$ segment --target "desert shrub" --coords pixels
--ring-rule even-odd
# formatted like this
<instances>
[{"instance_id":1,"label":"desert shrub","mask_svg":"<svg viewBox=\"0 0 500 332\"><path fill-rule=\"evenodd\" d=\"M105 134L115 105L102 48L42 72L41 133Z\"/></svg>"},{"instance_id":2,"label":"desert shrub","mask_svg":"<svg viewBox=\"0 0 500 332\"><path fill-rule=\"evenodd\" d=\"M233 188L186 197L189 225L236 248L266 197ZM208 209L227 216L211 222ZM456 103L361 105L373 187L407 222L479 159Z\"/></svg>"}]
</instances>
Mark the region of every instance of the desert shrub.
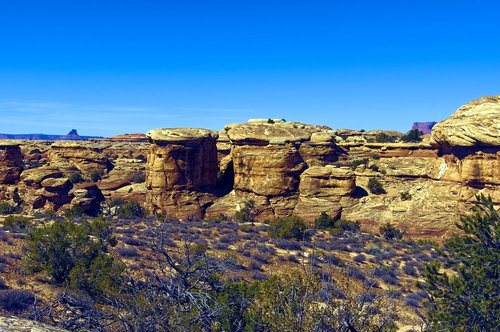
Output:
<instances>
[{"instance_id":1,"label":"desert shrub","mask_svg":"<svg viewBox=\"0 0 500 332\"><path fill-rule=\"evenodd\" d=\"M361 263L365 261L366 259L365 255L361 254L357 255L356 255L353 260L356 262L357 262Z\"/></svg>"},{"instance_id":2,"label":"desert shrub","mask_svg":"<svg viewBox=\"0 0 500 332\"><path fill-rule=\"evenodd\" d=\"M123 257L135 257L140 256L140 255L136 248L132 247L117 247L116 249L119 254Z\"/></svg>"},{"instance_id":3,"label":"desert shrub","mask_svg":"<svg viewBox=\"0 0 500 332\"><path fill-rule=\"evenodd\" d=\"M413 129L411 130L401 137L401 141L409 143L410 142L419 142L423 139L420 137L424 134L423 133L417 129Z\"/></svg>"},{"instance_id":4,"label":"desert shrub","mask_svg":"<svg viewBox=\"0 0 500 332\"><path fill-rule=\"evenodd\" d=\"M385 191L382 185L378 179L372 177L372 178L369 179L368 184L368 188L370 192L370 193L378 195L379 194L384 194L385 192Z\"/></svg>"},{"instance_id":5,"label":"desert shrub","mask_svg":"<svg viewBox=\"0 0 500 332\"><path fill-rule=\"evenodd\" d=\"M10 215L5 218L5 219L3 223L4 227L5 227L11 230L20 231L25 231L31 227L32 227L32 223L31 222L28 218L17 216Z\"/></svg>"},{"instance_id":6,"label":"desert shrub","mask_svg":"<svg viewBox=\"0 0 500 332\"><path fill-rule=\"evenodd\" d=\"M262 244L258 244L256 247L257 251L264 254L272 255L276 254L276 249L273 247Z\"/></svg>"},{"instance_id":7,"label":"desert shrub","mask_svg":"<svg viewBox=\"0 0 500 332\"><path fill-rule=\"evenodd\" d=\"M350 267L348 270L347 275L356 279L362 281L366 279L366 276L363 271L360 270L354 267Z\"/></svg>"},{"instance_id":8,"label":"desert shrub","mask_svg":"<svg viewBox=\"0 0 500 332\"><path fill-rule=\"evenodd\" d=\"M82 173L76 172L72 172L68 177L69 181L74 184L77 183L83 182L85 181L81 174Z\"/></svg>"},{"instance_id":9,"label":"desert shrub","mask_svg":"<svg viewBox=\"0 0 500 332\"><path fill-rule=\"evenodd\" d=\"M133 176L131 180L132 183L141 183L145 182L146 178L144 174L137 174Z\"/></svg>"},{"instance_id":10,"label":"desert shrub","mask_svg":"<svg viewBox=\"0 0 500 332\"><path fill-rule=\"evenodd\" d=\"M251 260L248 265L248 269L252 271L259 270L261 270L262 266L262 264L261 263L256 261L257 260Z\"/></svg>"},{"instance_id":11,"label":"desert shrub","mask_svg":"<svg viewBox=\"0 0 500 332\"><path fill-rule=\"evenodd\" d=\"M410 200L412 198L411 194L407 191L402 191L400 194L400 199L403 201Z\"/></svg>"},{"instance_id":12,"label":"desert shrub","mask_svg":"<svg viewBox=\"0 0 500 332\"><path fill-rule=\"evenodd\" d=\"M386 223L379 227L380 236L381 235L387 240L398 239L398 240L402 238L402 233L400 229L399 229L389 222Z\"/></svg>"},{"instance_id":13,"label":"desert shrub","mask_svg":"<svg viewBox=\"0 0 500 332\"><path fill-rule=\"evenodd\" d=\"M360 302L365 303L373 303L377 297L378 297L376 293L367 292L362 294L359 297Z\"/></svg>"},{"instance_id":14,"label":"desert shrub","mask_svg":"<svg viewBox=\"0 0 500 332\"><path fill-rule=\"evenodd\" d=\"M253 209L255 204L253 200L248 200L245 204L235 215L235 221L242 223L247 222L251 222L253 221L255 216L252 212Z\"/></svg>"},{"instance_id":15,"label":"desert shrub","mask_svg":"<svg viewBox=\"0 0 500 332\"><path fill-rule=\"evenodd\" d=\"M117 278L121 273L121 267L114 262L111 256L107 254L109 247L116 245L116 240L112 235L110 225L100 217L91 221L77 223L67 220L54 222L30 231L26 244L25 267L32 272L44 272L58 283L67 283L72 287L95 293L108 292L112 291Z\"/></svg>"},{"instance_id":16,"label":"desert shrub","mask_svg":"<svg viewBox=\"0 0 500 332\"><path fill-rule=\"evenodd\" d=\"M369 166L369 170L370 169L373 171L378 172L380 170L378 166L374 164L372 164Z\"/></svg>"},{"instance_id":17,"label":"desert shrub","mask_svg":"<svg viewBox=\"0 0 500 332\"><path fill-rule=\"evenodd\" d=\"M454 237L445 242L445 249L449 254L443 257L448 266L454 268L457 272L452 275L442 272L440 263L436 261L425 266L424 276L428 286L428 292L430 296L430 309L429 313L431 326L434 330L449 331L496 331L500 325L499 304L500 297L499 292L500 286L498 264L500 260L500 244L499 240L500 214L495 208L492 199L479 194L476 198L476 203L470 214L461 217L456 226L462 231L464 235Z\"/></svg>"},{"instance_id":18,"label":"desert shrub","mask_svg":"<svg viewBox=\"0 0 500 332\"><path fill-rule=\"evenodd\" d=\"M126 202L122 204L117 205L116 208L116 214L118 217L125 218L139 218L144 216L144 211L141 205L137 202L132 201L130 202Z\"/></svg>"},{"instance_id":19,"label":"desert shrub","mask_svg":"<svg viewBox=\"0 0 500 332\"><path fill-rule=\"evenodd\" d=\"M292 241L284 239L280 239L276 244L277 247L286 250L300 250L301 248L301 247L300 243L296 241Z\"/></svg>"},{"instance_id":20,"label":"desert shrub","mask_svg":"<svg viewBox=\"0 0 500 332\"><path fill-rule=\"evenodd\" d=\"M0 307L8 311L21 311L26 309L35 302L35 298L34 294L26 290L12 289L4 289L0 291Z\"/></svg>"},{"instance_id":21,"label":"desert shrub","mask_svg":"<svg viewBox=\"0 0 500 332\"><path fill-rule=\"evenodd\" d=\"M394 142L394 138L390 136L386 133L384 132L380 132L382 133L378 133L375 137L375 142L378 143L385 143Z\"/></svg>"},{"instance_id":22,"label":"desert shrub","mask_svg":"<svg viewBox=\"0 0 500 332\"><path fill-rule=\"evenodd\" d=\"M418 274L415 265L414 265L411 263L405 263L403 267L403 272L408 275L414 277L418 276Z\"/></svg>"},{"instance_id":23,"label":"desert shrub","mask_svg":"<svg viewBox=\"0 0 500 332\"><path fill-rule=\"evenodd\" d=\"M296 255L289 255L287 259L290 262L295 263L299 263L299 261Z\"/></svg>"},{"instance_id":24,"label":"desert shrub","mask_svg":"<svg viewBox=\"0 0 500 332\"><path fill-rule=\"evenodd\" d=\"M139 239L131 237L123 237L119 239L127 245L136 246L141 246L145 244L145 242Z\"/></svg>"},{"instance_id":25,"label":"desert shrub","mask_svg":"<svg viewBox=\"0 0 500 332\"><path fill-rule=\"evenodd\" d=\"M322 212L318 218L316 218L315 223L315 228L318 229L324 229L333 228L335 225L335 219L329 216L326 212Z\"/></svg>"},{"instance_id":26,"label":"desert shrub","mask_svg":"<svg viewBox=\"0 0 500 332\"><path fill-rule=\"evenodd\" d=\"M0 278L0 290L8 289L9 288L6 284L4 280Z\"/></svg>"},{"instance_id":27,"label":"desert shrub","mask_svg":"<svg viewBox=\"0 0 500 332\"><path fill-rule=\"evenodd\" d=\"M89 178L91 182L99 182L97 181L101 180L101 178L102 174L98 171L94 171L90 174Z\"/></svg>"},{"instance_id":28,"label":"desert shrub","mask_svg":"<svg viewBox=\"0 0 500 332\"><path fill-rule=\"evenodd\" d=\"M269 256L258 252L254 252L252 256L253 258L254 259L260 263L265 264L269 263Z\"/></svg>"},{"instance_id":29,"label":"desert shrub","mask_svg":"<svg viewBox=\"0 0 500 332\"><path fill-rule=\"evenodd\" d=\"M365 159L361 159L353 160L351 163L351 169L354 170L359 166L362 165L367 165L369 161L367 158L363 158Z\"/></svg>"},{"instance_id":30,"label":"desert shrub","mask_svg":"<svg viewBox=\"0 0 500 332\"><path fill-rule=\"evenodd\" d=\"M268 235L272 238L281 239L288 239L303 240L305 235L306 225L302 219L298 217L294 216L288 216L290 217L277 218L271 221L267 231L268 231Z\"/></svg>"},{"instance_id":31,"label":"desert shrub","mask_svg":"<svg viewBox=\"0 0 500 332\"><path fill-rule=\"evenodd\" d=\"M79 206L74 206L66 210L64 214L65 218L70 219L78 218L84 216L85 214L84 210Z\"/></svg>"},{"instance_id":32,"label":"desert shrub","mask_svg":"<svg viewBox=\"0 0 500 332\"><path fill-rule=\"evenodd\" d=\"M227 244L232 244L238 241L238 236L234 234L227 234L219 238L219 242Z\"/></svg>"},{"instance_id":33,"label":"desert shrub","mask_svg":"<svg viewBox=\"0 0 500 332\"><path fill-rule=\"evenodd\" d=\"M10 204L7 202L1 202L0 205L0 213L1 215L5 215L12 214L16 212L16 208L15 206Z\"/></svg>"},{"instance_id":34,"label":"desert shrub","mask_svg":"<svg viewBox=\"0 0 500 332\"><path fill-rule=\"evenodd\" d=\"M352 221L345 219L341 219L336 222L336 228L338 228L345 232L347 231L350 232L355 232L359 231L360 227L360 225L359 221Z\"/></svg>"}]
</instances>

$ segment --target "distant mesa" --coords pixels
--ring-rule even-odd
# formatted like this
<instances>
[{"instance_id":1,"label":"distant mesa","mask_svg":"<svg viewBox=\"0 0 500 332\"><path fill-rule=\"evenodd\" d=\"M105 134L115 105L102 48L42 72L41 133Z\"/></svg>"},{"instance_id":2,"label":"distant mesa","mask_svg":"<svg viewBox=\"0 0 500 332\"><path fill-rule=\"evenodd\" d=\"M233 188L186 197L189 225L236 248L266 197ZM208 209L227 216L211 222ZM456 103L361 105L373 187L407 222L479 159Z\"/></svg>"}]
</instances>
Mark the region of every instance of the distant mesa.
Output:
<instances>
[{"instance_id":1,"label":"distant mesa","mask_svg":"<svg viewBox=\"0 0 500 332\"><path fill-rule=\"evenodd\" d=\"M0 139L7 139L28 140L85 140L99 138L103 138L99 136L80 136L76 129L71 129L67 135L40 134L0 134Z\"/></svg>"},{"instance_id":2,"label":"distant mesa","mask_svg":"<svg viewBox=\"0 0 500 332\"><path fill-rule=\"evenodd\" d=\"M417 129L423 133L425 135L430 134L432 130L432 128L438 123L436 122L414 122L412 128L410 129Z\"/></svg>"}]
</instances>

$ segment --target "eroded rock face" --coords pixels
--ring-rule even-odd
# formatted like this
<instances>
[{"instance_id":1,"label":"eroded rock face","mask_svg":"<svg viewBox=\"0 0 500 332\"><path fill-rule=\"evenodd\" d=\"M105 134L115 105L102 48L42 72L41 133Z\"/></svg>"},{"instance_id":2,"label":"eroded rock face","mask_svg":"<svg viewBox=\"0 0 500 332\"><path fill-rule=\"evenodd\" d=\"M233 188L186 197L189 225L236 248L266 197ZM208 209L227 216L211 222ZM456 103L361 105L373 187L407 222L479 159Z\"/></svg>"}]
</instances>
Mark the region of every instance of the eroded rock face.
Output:
<instances>
[{"instance_id":1,"label":"eroded rock face","mask_svg":"<svg viewBox=\"0 0 500 332\"><path fill-rule=\"evenodd\" d=\"M148 132L151 144L148 153L146 186L148 190L147 203L151 210L161 212L171 217L182 219L189 217L202 218L203 212L213 195L207 192L216 186L218 169L216 143L218 135L215 131L200 129L159 129Z\"/></svg>"},{"instance_id":2,"label":"eroded rock face","mask_svg":"<svg viewBox=\"0 0 500 332\"><path fill-rule=\"evenodd\" d=\"M333 217L340 217L342 207L355 204L352 198L356 186L354 173L349 168L341 168L331 165L325 166L317 166L309 168L301 174L300 179L299 200L294 210L294 214L299 216L306 220L311 221L318 217L319 213L326 212Z\"/></svg>"},{"instance_id":3,"label":"eroded rock face","mask_svg":"<svg viewBox=\"0 0 500 332\"><path fill-rule=\"evenodd\" d=\"M483 97L473 101L461 107L452 115L447 119L434 125L431 136L431 144L442 148L453 147L489 147L500 146L500 95L493 97Z\"/></svg>"},{"instance_id":4,"label":"eroded rock face","mask_svg":"<svg viewBox=\"0 0 500 332\"><path fill-rule=\"evenodd\" d=\"M229 125L223 129L231 145L230 156L234 174L234 190L228 195L215 201L213 205L207 210L207 215L212 218L221 213L232 215L242 208L246 202L253 201L254 205L254 212L258 219L262 219L286 216L294 214L301 192L300 186L301 176L309 167L321 167L335 162L341 152L335 144L335 133L329 128L325 126L318 126L272 119L255 119L245 123ZM304 212L303 216L309 221L313 217ZM327 210L332 210L329 205ZM339 211L337 206L334 211Z\"/></svg>"},{"instance_id":5,"label":"eroded rock face","mask_svg":"<svg viewBox=\"0 0 500 332\"><path fill-rule=\"evenodd\" d=\"M23 158L19 144L12 143L8 142L0 142L0 184L14 184L19 181L23 163Z\"/></svg>"},{"instance_id":6,"label":"eroded rock face","mask_svg":"<svg viewBox=\"0 0 500 332\"><path fill-rule=\"evenodd\" d=\"M18 332L22 331L39 332L63 332L67 331L60 328L55 327L44 324L35 321L10 316L12 317L0 317L0 330L6 332Z\"/></svg>"},{"instance_id":7,"label":"eroded rock face","mask_svg":"<svg viewBox=\"0 0 500 332\"><path fill-rule=\"evenodd\" d=\"M74 166L81 172L84 177L89 178L94 174L98 174L102 175L107 173L111 166L108 159L104 157L101 150L88 143L58 142L51 145L49 152L48 158L51 165L65 166L70 165Z\"/></svg>"}]
</instances>

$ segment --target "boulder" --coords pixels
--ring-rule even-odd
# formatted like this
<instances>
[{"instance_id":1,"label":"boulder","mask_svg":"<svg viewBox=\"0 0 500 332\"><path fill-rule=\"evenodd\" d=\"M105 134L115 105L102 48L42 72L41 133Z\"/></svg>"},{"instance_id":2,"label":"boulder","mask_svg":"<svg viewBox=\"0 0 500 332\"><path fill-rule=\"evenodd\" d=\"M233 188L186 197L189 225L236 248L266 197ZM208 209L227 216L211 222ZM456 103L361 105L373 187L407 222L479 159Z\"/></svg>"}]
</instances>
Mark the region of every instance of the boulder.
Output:
<instances>
[{"instance_id":1,"label":"boulder","mask_svg":"<svg viewBox=\"0 0 500 332\"><path fill-rule=\"evenodd\" d=\"M485 147L500 146L500 96L483 97L473 101L461 107L447 119L436 124L433 128L431 136L431 144L440 147Z\"/></svg>"}]
</instances>

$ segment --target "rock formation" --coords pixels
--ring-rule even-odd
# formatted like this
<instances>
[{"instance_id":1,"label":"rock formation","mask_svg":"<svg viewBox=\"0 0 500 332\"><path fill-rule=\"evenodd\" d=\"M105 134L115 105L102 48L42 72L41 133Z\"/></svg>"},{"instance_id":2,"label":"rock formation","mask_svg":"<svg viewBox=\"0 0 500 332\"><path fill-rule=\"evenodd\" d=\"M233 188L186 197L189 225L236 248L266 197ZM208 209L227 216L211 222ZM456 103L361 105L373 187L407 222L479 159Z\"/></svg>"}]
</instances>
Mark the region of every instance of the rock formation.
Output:
<instances>
[{"instance_id":1,"label":"rock formation","mask_svg":"<svg viewBox=\"0 0 500 332\"><path fill-rule=\"evenodd\" d=\"M496 204L500 204L500 97L484 97L463 106L447 119L435 125L430 136L418 143L374 143L378 135L395 139L402 136L399 132L339 130L276 119L257 119L244 123L228 125L219 133L204 129L157 129L148 133L148 143L140 135L78 142L12 141L0 144L0 199L13 202L22 200L24 209L53 209L61 212L71 207L78 207L89 212L96 212L100 204L117 199L144 202L149 211L184 220L191 218L216 219L222 214L231 217L251 202L257 220L296 214L310 223L323 211L335 216L360 221L363 229L377 231L381 223L394 222L412 236L436 238L453 233L453 223L471 207L477 193L489 194ZM374 177L384 186L385 194L377 195L370 193L367 182Z\"/></svg>"},{"instance_id":2,"label":"rock formation","mask_svg":"<svg viewBox=\"0 0 500 332\"><path fill-rule=\"evenodd\" d=\"M450 117L434 126L431 137L431 144L442 148L459 147L496 147L500 146L500 96L494 97L485 97L477 99L461 107Z\"/></svg>"},{"instance_id":3,"label":"rock formation","mask_svg":"<svg viewBox=\"0 0 500 332\"><path fill-rule=\"evenodd\" d=\"M316 126L279 120L251 120L247 123L225 126L224 131L231 145L230 155L232 166L224 168L234 173L234 184L231 193L215 201L213 205L207 210L207 217L214 218L221 214L233 215L248 202L252 200L257 219L262 219L285 216L293 214L299 201L308 199L308 188L304 186L304 194L300 190L301 176L308 168L313 167L321 168L336 161L340 152L334 142L335 134L330 128L323 126ZM324 196L319 204L324 211L334 211L337 215L341 208L339 199L328 198L330 193L327 188L333 184L327 182L317 182L325 186ZM304 209L301 213L307 221L312 222L317 215L313 219L309 209ZM347 177L354 181L353 173L345 173L341 176ZM349 196L350 188L342 195ZM328 170L329 174L335 171ZM339 192L344 189L339 187Z\"/></svg>"},{"instance_id":4,"label":"rock formation","mask_svg":"<svg viewBox=\"0 0 500 332\"><path fill-rule=\"evenodd\" d=\"M167 216L182 219L191 218L203 218L206 207L213 201L214 197L210 190L216 186L218 172L216 144L218 133L214 131L202 129L156 129L147 133L151 144L148 152L146 186L148 190L147 205L154 212L161 212Z\"/></svg>"},{"instance_id":5,"label":"rock formation","mask_svg":"<svg viewBox=\"0 0 500 332\"><path fill-rule=\"evenodd\" d=\"M0 184L12 184L16 183L19 179L22 169L23 162L23 158L19 144L7 142L0 142Z\"/></svg>"}]
</instances>

